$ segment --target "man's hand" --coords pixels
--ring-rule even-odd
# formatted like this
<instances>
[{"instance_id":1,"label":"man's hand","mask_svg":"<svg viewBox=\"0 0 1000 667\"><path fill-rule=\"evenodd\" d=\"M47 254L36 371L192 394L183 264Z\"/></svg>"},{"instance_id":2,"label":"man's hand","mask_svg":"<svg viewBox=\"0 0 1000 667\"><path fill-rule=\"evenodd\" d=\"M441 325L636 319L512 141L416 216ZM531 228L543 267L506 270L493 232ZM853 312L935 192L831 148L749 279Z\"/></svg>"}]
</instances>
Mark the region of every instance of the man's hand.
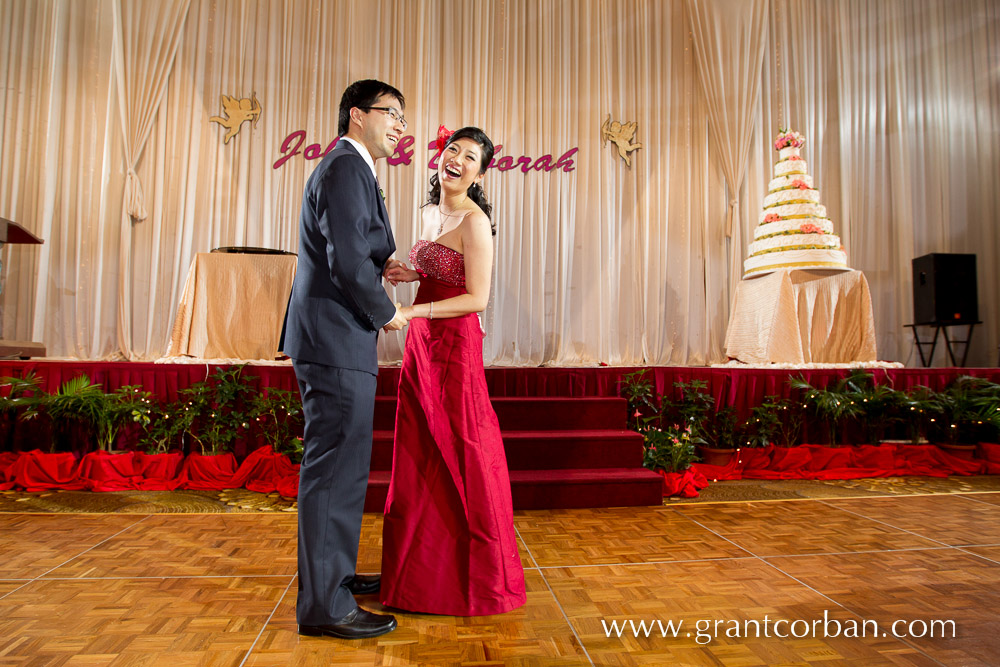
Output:
<instances>
[{"instance_id":1,"label":"man's hand","mask_svg":"<svg viewBox=\"0 0 1000 667\"><path fill-rule=\"evenodd\" d=\"M419 274L415 271L409 268L406 263L395 259L389 259L384 267L383 276L391 285L395 286L402 282L412 282L419 279Z\"/></svg>"},{"instance_id":2,"label":"man's hand","mask_svg":"<svg viewBox=\"0 0 1000 667\"><path fill-rule=\"evenodd\" d=\"M387 332L392 331L397 331L403 329L408 322L408 317L403 313L400 303L395 303L396 310L392 320L383 327L383 330Z\"/></svg>"}]
</instances>

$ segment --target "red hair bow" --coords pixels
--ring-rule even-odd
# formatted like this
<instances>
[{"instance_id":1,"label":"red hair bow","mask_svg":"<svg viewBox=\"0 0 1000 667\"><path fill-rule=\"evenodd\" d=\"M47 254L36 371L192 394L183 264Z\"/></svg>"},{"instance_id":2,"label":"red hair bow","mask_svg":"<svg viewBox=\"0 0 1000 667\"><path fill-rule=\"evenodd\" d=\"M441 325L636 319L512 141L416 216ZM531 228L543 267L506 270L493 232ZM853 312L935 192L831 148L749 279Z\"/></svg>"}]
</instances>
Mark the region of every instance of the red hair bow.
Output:
<instances>
[{"instance_id":1,"label":"red hair bow","mask_svg":"<svg viewBox=\"0 0 1000 667\"><path fill-rule=\"evenodd\" d=\"M436 145L438 153L442 152L454 132L447 129L444 125L440 125L438 131L436 142Z\"/></svg>"}]
</instances>

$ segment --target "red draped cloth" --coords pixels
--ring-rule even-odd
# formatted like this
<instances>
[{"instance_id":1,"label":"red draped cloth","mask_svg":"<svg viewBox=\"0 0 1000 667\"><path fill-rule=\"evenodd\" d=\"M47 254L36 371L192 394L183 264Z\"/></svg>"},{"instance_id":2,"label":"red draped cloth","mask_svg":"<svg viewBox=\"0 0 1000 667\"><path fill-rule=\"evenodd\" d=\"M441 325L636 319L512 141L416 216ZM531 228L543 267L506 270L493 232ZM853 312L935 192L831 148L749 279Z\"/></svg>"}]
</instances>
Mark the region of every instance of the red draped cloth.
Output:
<instances>
[{"instance_id":1,"label":"red draped cloth","mask_svg":"<svg viewBox=\"0 0 1000 667\"><path fill-rule=\"evenodd\" d=\"M230 486L234 488L244 487L251 491L263 493L273 493L285 479L292 476L297 477L299 466L293 465L287 457L274 451L269 445L259 448L250 454L243 462L240 467L230 480ZM297 483L295 496L297 496Z\"/></svg>"},{"instance_id":2,"label":"red draped cloth","mask_svg":"<svg viewBox=\"0 0 1000 667\"><path fill-rule=\"evenodd\" d=\"M71 490L81 490L87 488L87 482L80 478L78 460L70 453L44 453L38 450L34 450L27 452L23 452L10 470L15 487L31 492L56 489Z\"/></svg>"},{"instance_id":3,"label":"red draped cloth","mask_svg":"<svg viewBox=\"0 0 1000 667\"><path fill-rule=\"evenodd\" d=\"M226 453L215 455L205 455L193 453L188 455L184 462L178 477L178 484L177 488L197 490L220 490L233 487L232 480L237 470L236 459L232 453Z\"/></svg>"},{"instance_id":4,"label":"red draped cloth","mask_svg":"<svg viewBox=\"0 0 1000 667\"><path fill-rule=\"evenodd\" d=\"M84 455L80 462L79 474L81 479L86 483L86 489L93 491L109 491L132 490L139 488L142 481L142 477L136 465L134 452L112 453L101 451L95 451Z\"/></svg>"},{"instance_id":5,"label":"red draped cloth","mask_svg":"<svg viewBox=\"0 0 1000 667\"><path fill-rule=\"evenodd\" d=\"M137 453L135 455L137 468L142 478L138 488L142 490L175 490L179 483L178 479L185 457L179 452L175 452L152 454Z\"/></svg>"},{"instance_id":6,"label":"red draped cloth","mask_svg":"<svg viewBox=\"0 0 1000 667\"><path fill-rule=\"evenodd\" d=\"M714 466L696 463L691 466L710 480L755 479L801 479L836 480L877 477L920 476L946 477L952 475L1000 474L1000 445L980 445L980 450L989 452L997 458L997 463L981 460L966 461L951 455L935 445L884 444L876 446L830 447L819 445L806 445L790 448L772 446L740 450L727 466Z\"/></svg>"}]
</instances>

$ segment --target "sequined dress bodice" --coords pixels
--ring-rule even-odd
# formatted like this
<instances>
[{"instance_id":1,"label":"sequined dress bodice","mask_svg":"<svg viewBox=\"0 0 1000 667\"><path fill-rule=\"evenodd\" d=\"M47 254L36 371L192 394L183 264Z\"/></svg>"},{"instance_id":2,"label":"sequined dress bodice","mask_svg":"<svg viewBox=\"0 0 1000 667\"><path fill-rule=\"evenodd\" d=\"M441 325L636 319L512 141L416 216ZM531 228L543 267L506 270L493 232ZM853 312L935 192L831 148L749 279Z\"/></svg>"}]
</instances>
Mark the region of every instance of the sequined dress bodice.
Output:
<instances>
[{"instance_id":1,"label":"sequined dress bodice","mask_svg":"<svg viewBox=\"0 0 1000 667\"><path fill-rule=\"evenodd\" d=\"M465 271L463 254L446 246L432 241L420 240L414 245L409 254L409 258L415 270L423 276L432 278L453 286L460 287L465 287Z\"/></svg>"}]
</instances>

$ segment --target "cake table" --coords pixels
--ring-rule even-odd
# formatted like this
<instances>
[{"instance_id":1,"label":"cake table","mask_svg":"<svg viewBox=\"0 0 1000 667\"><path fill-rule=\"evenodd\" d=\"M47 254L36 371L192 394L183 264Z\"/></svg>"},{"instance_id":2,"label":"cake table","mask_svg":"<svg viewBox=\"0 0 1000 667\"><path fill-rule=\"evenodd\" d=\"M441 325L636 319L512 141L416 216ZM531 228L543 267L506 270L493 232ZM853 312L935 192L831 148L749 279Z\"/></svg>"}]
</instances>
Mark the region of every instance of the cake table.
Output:
<instances>
[{"instance_id":1,"label":"cake table","mask_svg":"<svg viewBox=\"0 0 1000 667\"><path fill-rule=\"evenodd\" d=\"M857 270L779 269L765 275L740 281L737 287L725 343L726 354L731 358L750 364L773 363L801 364L870 362L876 360L876 344L874 320L869 287L863 273Z\"/></svg>"}]
</instances>

